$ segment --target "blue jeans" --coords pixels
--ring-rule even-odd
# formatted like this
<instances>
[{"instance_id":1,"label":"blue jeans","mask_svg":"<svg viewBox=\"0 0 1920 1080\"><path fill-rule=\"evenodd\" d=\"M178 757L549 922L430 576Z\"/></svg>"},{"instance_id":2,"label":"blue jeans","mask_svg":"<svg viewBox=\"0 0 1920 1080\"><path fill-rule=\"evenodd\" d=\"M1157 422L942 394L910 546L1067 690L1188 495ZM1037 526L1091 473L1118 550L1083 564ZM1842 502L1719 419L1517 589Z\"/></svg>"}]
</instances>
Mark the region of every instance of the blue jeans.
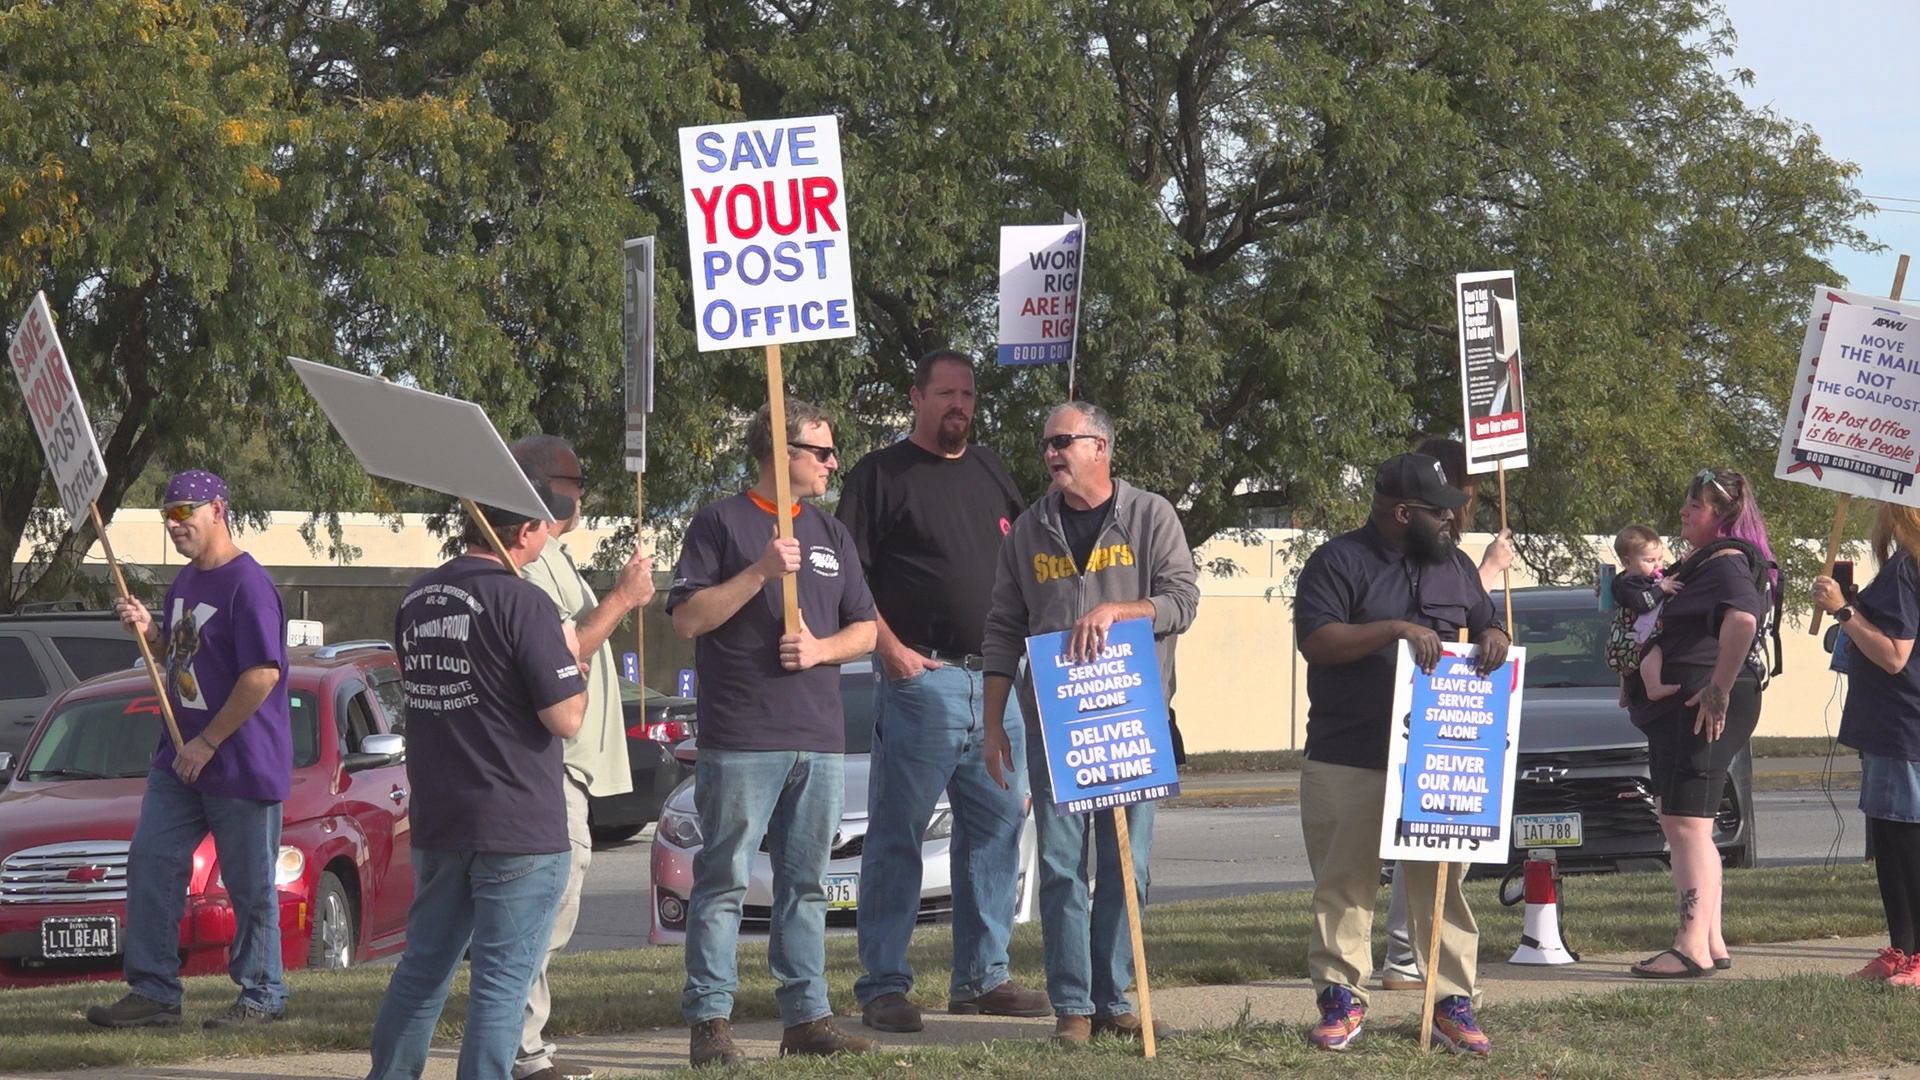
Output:
<instances>
[{"instance_id":1,"label":"blue jeans","mask_svg":"<svg viewBox=\"0 0 1920 1080\"><path fill-rule=\"evenodd\" d=\"M129 857L124 972L131 991L172 1006L184 1000L179 971L180 930L195 848L212 831L221 876L235 915L235 936L229 951L229 975L240 988L240 1001L273 1013L284 1010L288 994L283 978L279 909L275 879L282 819L282 803L244 798L203 795L184 784L169 767L150 770Z\"/></svg>"},{"instance_id":2,"label":"blue jeans","mask_svg":"<svg viewBox=\"0 0 1920 1080\"><path fill-rule=\"evenodd\" d=\"M742 908L754 854L767 838L773 875L769 959L784 1027L798 1026L832 1015L825 972L825 876L844 801L844 755L814 752L738 751L701 748L695 768L695 804L704 843L694 857L694 884L690 898L684 951L687 974L680 1011L689 1024L730 1017L737 980L736 948Z\"/></svg>"},{"instance_id":3,"label":"blue jeans","mask_svg":"<svg viewBox=\"0 0 1920 1080\"><path fill-rule=\"evenodd\" d=\"M1064 817L1055 813L1050 779L1043 763L1030 774L1038 839L1039 893L1048 994L1057 1015L1117 1015L1133 1011L1125 992L1133 981L1132 952L1118 848L1111 809ZM1155 803L1141 802L1126 808L1139 905L1146 908ZM1094 849L1095 877L1091 906L1086 870L1089 839Z\"/></svg>"},{"instance_id":4,"label":"blue jeans","mask_svg":"<svg viewBox=\"0 0 1920 1080\"><path fill-rule=\"evenodd\" d=\"M898 683L883 675L875 685L876 728L869 775L869 822L863 843L858 922L859 955L865 972L854 987L862 1006L883 995L910 992L914 981L906 954L917 921L923 880L922 839L942 789L948 793L952 816L950 855L953 897L953 954L949 998L968 1001L1007 982L1007 946L1016 912L1021 833L1024 822L1024 720L1017 701L1011 702L1004 723L1017 768L1004 791L987 774L984 753L984 675L949 664Z\"/></svg>"},{"instance_id":5,"label":"blue jeans","mask_svg":"<svg viewBox=\"0 0 1920 1080\"><path fill-rule=\"evenodd\" d=\"M426 1067L431 1040L463 953L470 957L470 991L457 1069L459 1080L502 1080L512 1074L528 995L540 967L571 862L571 853L513 854L415 849L411 852L417 887L408 914L406 949L391 978L372 1031L370 1080L418 1079Z\"/></svg>"}]
</instances>

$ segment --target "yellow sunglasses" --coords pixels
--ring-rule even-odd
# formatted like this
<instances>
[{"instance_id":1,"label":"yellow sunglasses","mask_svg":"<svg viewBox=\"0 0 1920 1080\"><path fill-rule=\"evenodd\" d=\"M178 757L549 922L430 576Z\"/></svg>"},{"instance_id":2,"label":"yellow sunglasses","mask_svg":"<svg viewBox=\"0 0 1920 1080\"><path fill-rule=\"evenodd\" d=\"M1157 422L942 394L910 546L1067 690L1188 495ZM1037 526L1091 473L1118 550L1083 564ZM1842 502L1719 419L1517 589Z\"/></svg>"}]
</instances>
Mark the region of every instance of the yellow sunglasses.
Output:
<instances>
[{"instance_id":1,"label":"yellow sunglasses","mask_svg":"<svg viewBox=\"0 0 1920 1080\"><path fill-rule=\"evenodd\" d=\"M164 519L178 523L187 521L200 507L207 505L214 500L205 500L196 502L178 504L164 508L162 514Z\"/></svg>"}]
</instances>

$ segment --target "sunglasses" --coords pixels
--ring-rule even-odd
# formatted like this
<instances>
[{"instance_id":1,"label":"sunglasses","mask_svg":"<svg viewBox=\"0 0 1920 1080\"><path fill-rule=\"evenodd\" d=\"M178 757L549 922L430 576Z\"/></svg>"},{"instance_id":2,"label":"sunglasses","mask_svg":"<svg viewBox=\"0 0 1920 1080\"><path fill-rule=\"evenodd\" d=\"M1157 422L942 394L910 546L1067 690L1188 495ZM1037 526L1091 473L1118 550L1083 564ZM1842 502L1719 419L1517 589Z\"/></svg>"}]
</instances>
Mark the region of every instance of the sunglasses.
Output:
<instances>
[{"instance_id":1,"label":"sunglasses","mask_svg":"<svg viewBox=\"0 0 1920 1080\"><path fill-rule=\"evenodd\" d=\"M1049 449L1064 452L1077 440L1090 439L1099 439L1103 437L1096 434L1082 433L1068 434L1064 433L1042 438L1039 443L1042 454Z\"/></svg>"},{"instance_id":2,"label":"sunglasses","mask_svg":"<svg viewBox=\"0 0 1920 1080\"><path fill-rule=\"evenodd\" d=\"M794 442L789 442L789 451L802 451L811 452L820 463L824 464L835 458L838 450L832 446L823 446Z\"/></svg>"},{"instance_id":3,"label":"sunglasses","mask_svg":"<svg viewBox=\"0 0 1920 1080\"><path fill-rule=\"evenodd\" d=\"M1453 512L1450 509L1427 503L1410 501L1399 504L1409 508L1423 511L1438 516Z\"/></svg>"},{"instance_id":4,"label":"sunglasses","mask_svg":"<svg viewBox=\"0 0 1920 1080\"><path fill-rule=\"evenodd\" d=\"M166 520L178 523L182 523L190 519L199 508L207 505L214 500L205 500L197 502L183 503L167 507L162 510L162 516Z\"/></svg>"},{"instance_id":5,"label":"sunglasses","mask_svg":"<svg viewBox=\"0 0 1920 1080\"><path fill-rule=\"evenodd\" d=\"M1734 498L1728 490L1718 480L1713 469L1707 468L1702 470L1695 476L1695 484L1703 486L1709 484L1724 498L1729 502L1735 502Z\"/></svg>"}]
</instances>

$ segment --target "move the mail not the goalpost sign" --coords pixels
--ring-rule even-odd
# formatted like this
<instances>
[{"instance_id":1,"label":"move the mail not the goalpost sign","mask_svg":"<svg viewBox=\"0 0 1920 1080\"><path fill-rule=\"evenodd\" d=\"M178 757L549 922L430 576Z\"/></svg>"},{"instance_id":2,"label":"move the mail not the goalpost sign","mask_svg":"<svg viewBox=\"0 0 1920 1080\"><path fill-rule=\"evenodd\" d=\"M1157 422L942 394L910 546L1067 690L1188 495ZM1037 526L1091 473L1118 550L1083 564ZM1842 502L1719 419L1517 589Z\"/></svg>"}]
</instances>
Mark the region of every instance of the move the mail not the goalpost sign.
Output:
<instances>
[{"instance_id":1,"label":"move the mail not the goalpost sign","mask_svg":"<svg viewBox=\"0 0 1920 1080\"><path fill-rule=\"evenodd\" d=\"M1430 674L1419 669L1406 642L1400 642L1379 852L1381 859L1463 863L1506 863L1511 848L1513 795L1523 691L1524 647L1511 647L1504 663L1483 678L1477 670L1479 647L1443 643L1443 656Z\"/></svg>"},{"instance_id":2,"label":"move the mail not the goalpost sign","mask_svg":"<svg viewBox=\"0 0 1920 1080\"><path fill-rule=\"evenodd\" d=\"M9 361L24 396L32 424L41 443L71 530L78 531L90 518L90 507L104 487L106 473L104 460L59 339L44 293L36 294L10 342Z\"/></svg>"},{"instance_id":3,"label":"move the mail not the goalpost sign","mask_svg":"<svg viewBox=\"0 0 1920 1080\"><path fill-rule=\"evenodd\" d=\"M1851 495L1920 507L1920 487L1914 483L1920 468L1920 306L1834 289L1816 287L1777 455L1775 476Z\"/></svg>"},{"instance_id":4,"label":"move the mail not the goalpost sign","mask_svg":"<svg viewBox=\"0 0 1920 1080\"><path fill-rule=\"evenodd\" d=\"M682 128L679 133L693 279L695 321L700 351L763 346L853 336L855 332L846 199L836 117L819 116Z\"/></svg>"},{"instance_id":5,"label":"move the mail not the goalpost sign","mask_svg":"<svg viewBox=\"0 0 1920 1080\"><path fill-rule=\"evenodd\" d=\"M1066 657L1071 630L1028 637L1027 653L1057 814L1076 814L1179 795L1179 785L1167 709L1150 619L1142 618L1112 624L1101 656L1082 664Z\"/></svg>"}]
</instances>

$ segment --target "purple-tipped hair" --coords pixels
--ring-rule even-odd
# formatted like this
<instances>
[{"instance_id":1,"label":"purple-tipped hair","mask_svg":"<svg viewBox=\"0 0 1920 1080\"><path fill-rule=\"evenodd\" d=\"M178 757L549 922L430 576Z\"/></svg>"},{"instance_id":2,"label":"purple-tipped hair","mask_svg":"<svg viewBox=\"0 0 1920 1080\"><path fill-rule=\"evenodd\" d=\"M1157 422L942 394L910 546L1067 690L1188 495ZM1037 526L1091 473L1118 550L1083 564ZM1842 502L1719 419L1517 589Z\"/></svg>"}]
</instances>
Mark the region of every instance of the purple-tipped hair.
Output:
<instances>
[{"instance_id":1,"label":"purple-tipped hair","mask_svg":"<svg viewBox=\"0 0 1920 1080\"><path fill-rule=\"evenodd\" d=\"M1688 496L1699 500L1715 512L1716 530L1720 537L1735 538L1753 544L1765 559L1771 562L1776 561L1769 545L1763 516L1753 496L1751 484L1743 474L1731 469L1717 468L1706 470L1693 480L1688 489ZM1774 590L1779 588L1778 571L1769 571L1769 580Z\"/></svg>"}]
</instances>

